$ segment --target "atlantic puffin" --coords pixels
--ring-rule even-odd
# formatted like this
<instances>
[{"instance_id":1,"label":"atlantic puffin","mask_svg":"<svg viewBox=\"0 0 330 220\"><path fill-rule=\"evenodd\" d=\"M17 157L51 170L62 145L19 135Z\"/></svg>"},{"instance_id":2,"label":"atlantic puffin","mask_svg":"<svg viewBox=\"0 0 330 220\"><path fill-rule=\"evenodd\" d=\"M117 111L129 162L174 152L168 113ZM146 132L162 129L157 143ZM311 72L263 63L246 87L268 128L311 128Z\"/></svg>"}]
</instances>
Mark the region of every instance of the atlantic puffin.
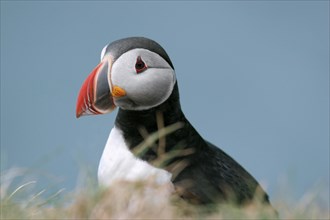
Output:
<instances>
[{"instance_id":1,"label":"atlantic puffin","mask_svg":"<svg viewBox=\"0 0 330 220\"><path fill-rule=\"evenodd\" d=\"M98 178L100 184L107 186L116 180L143 180L154 175L158 183L171 183L182 198L194 204L212 204L220 202L233 202L239 205L247 204L256 198L264 204L270 205L268 196L253 176L248 173L244 168L231 157L219 148L201 137L185 116L181 109L179 95L178 84L174 67L166 51L156 41L143 37L130 37L115 41L105 46L101 53L101 61L83 83L77 99L76 117L109 113L118 107L118 111L114 126L111 131L99 163ZM145 139L146 134L156 133L160 129L159 120L164 128L174 125L178 125L176 129L166 135L162 142L162 150L157 149L160 145L158 140L142 154L136 154L136 149ZM166 166L155 165L152 161L160 157L159 153L169 153L174 152L180 152L167 161ZM175 166L179 164L184 166Z\"/></svg>"}]
</instances>

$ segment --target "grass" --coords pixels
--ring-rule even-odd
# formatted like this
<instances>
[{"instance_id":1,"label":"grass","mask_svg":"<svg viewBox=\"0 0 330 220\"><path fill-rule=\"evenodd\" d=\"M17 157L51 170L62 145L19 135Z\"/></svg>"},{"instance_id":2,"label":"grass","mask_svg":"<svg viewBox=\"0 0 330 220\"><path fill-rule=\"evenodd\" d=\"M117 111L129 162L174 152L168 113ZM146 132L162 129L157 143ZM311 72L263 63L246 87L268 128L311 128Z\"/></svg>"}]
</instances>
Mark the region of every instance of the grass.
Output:
<instances>
[{"instance_id":1,"label":"grass","mask_svg":"<svg viewBox=\"0 0 330 220\"><path fill-rule=\"evenodd\" d=\"M91 185L79 188L72 192L66 192L60 190L48 196L44 196L45 190L38 191L34 192L35 181L29 181L14 187L9 186L14 183L14 178L6 178L2 174L1 179L1 219L130 219L134 218L143 219L176 219L180 218L199 219L272 219L275 217L266 210L256 204L254 204L248 207L238 208L230 204L211 207L198 207L188 204L169 191L166 185L161 186L156 184L152 178L142 182L116 182L110 188L105 189ZM290 202L287 195L284 197L276 199L273 203L274 207L279 211L281 219L329 219L329 210L325 201L322 207L319 200L323 192L317 192L314 188L311 192L307 192L300 200L294 202Z\"/></svg>"},{"instance_id":2,"label":"grass","mask_svg":"<svg viewBox=\"0 0 330 220\"><path fill-rule=\"evenodd\" d=\"M0 202L0 219L133 219L216 219L274 219L273 212L257 203L241 208L236 207L232 204L227 204L199 207L187 203L170 191L170 186L156 184L153 177L142 182L116 182L106 189L98 187L94 180L88 181L82 186L71 192L67 192L62 189L47 195L47 189L35 191L36 181L25 180L26 173L24 169L13 168L1 173ZM290 191L282 189L272 203L279 213L281 219L330 219L328 194L329 186L324 187L316 186L298 200L290 199ZM193 153L188 149L183 150L179 144L175 149L178 154L173 155L173 152L169 154L164 153L165 136L179 128L181 124L175 124L163 129L161 117L159 117L159 132L148 135L146 131L140 131L145 137L145 141L136 148L135 155L141 155L147 150L148 146L154 146L159 139L157 150L161 156L156 160L151 162L156 166L167 166L167 161L177 155ZM175 170L179 170L186 164L175 164Z\"/></svg>"}]
</instances>

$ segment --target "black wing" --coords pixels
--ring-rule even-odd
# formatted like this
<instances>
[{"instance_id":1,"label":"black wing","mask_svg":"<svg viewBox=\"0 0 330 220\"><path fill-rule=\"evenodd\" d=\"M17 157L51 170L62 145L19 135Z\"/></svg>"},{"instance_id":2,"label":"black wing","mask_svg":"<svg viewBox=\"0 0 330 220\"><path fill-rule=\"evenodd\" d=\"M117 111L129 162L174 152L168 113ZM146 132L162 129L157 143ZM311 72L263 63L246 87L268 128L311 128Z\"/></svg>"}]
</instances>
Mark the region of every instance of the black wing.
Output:
<instances>
[{"instance_id":1,"label":"black wing","mask_svg":"<svg viewBox=\"0 0 330 220\"><path fill-rule=\"evenodd\" d=\"M254 199L256 199L264 203L270 204L269 203L268 195L264 191L259 184L245 169L226 153L214 145L206 141L205 140L206 147L191 159L189 164L173 181L178 190L181 194L182 197L193 202L205 204L216 202L227 202L229 201L238 204L242 204L250 202Z\"/></svg>"}]
</instances>

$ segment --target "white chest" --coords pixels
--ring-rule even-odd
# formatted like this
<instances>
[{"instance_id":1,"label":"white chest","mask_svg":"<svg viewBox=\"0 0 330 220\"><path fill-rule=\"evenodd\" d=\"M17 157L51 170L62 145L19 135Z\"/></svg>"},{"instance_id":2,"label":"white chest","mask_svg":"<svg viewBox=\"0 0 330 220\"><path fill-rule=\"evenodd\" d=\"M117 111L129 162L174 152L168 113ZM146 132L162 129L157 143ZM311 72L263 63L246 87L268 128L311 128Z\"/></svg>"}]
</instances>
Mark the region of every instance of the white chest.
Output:
<instances>
[{"instance_id":1,"label":"white chest","mask_svg":"<svg viewBox=\"0 0 330 220\"><path fill-rule=\"evenodd\" d=\"M136 181L140 180L144 180L150 177L154 177L159 184L170 183L172 174L164 170L157 168L142 160L136 157L131 153L124 140L122 132L115 126L111 131L105 147L99 164L98 173L98 180L100 184L106 186L110 185L113 181L118 180Z\"/></svg>"}]
</instances>

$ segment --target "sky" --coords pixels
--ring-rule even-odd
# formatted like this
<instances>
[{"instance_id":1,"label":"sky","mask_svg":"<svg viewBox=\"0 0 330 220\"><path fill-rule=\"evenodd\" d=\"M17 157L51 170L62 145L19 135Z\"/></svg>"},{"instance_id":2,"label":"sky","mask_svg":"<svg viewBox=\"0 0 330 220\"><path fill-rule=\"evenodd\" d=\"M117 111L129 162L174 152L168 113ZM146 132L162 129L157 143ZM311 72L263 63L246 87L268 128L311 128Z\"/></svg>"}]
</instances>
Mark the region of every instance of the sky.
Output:
<instances>
[{"instance_id":1,"label":"sky","mask_svg":"<svg viewBox=\"0 0 330 220\"><path fill-rule=\"evenodd\" d=\"M101 50L107 44L118 39L131 36L144 36L155 40L165 48L175 67L183 111L188 119L203 137L220 147L248 170L269 192L271 199L279 195L283 186L290 187L294 197L298 199L315 186L324 186L329 193L329 1L223 1L193 2L109 1L1 1L1 173L14 168L24 168L37 180L36 187L63 188L70 192L88 177L93 180L96 176L98 163L116 115L117 111L107 115L75 118L76 99L82 83L99 61Z\"/></svg>"}]
</instances>

